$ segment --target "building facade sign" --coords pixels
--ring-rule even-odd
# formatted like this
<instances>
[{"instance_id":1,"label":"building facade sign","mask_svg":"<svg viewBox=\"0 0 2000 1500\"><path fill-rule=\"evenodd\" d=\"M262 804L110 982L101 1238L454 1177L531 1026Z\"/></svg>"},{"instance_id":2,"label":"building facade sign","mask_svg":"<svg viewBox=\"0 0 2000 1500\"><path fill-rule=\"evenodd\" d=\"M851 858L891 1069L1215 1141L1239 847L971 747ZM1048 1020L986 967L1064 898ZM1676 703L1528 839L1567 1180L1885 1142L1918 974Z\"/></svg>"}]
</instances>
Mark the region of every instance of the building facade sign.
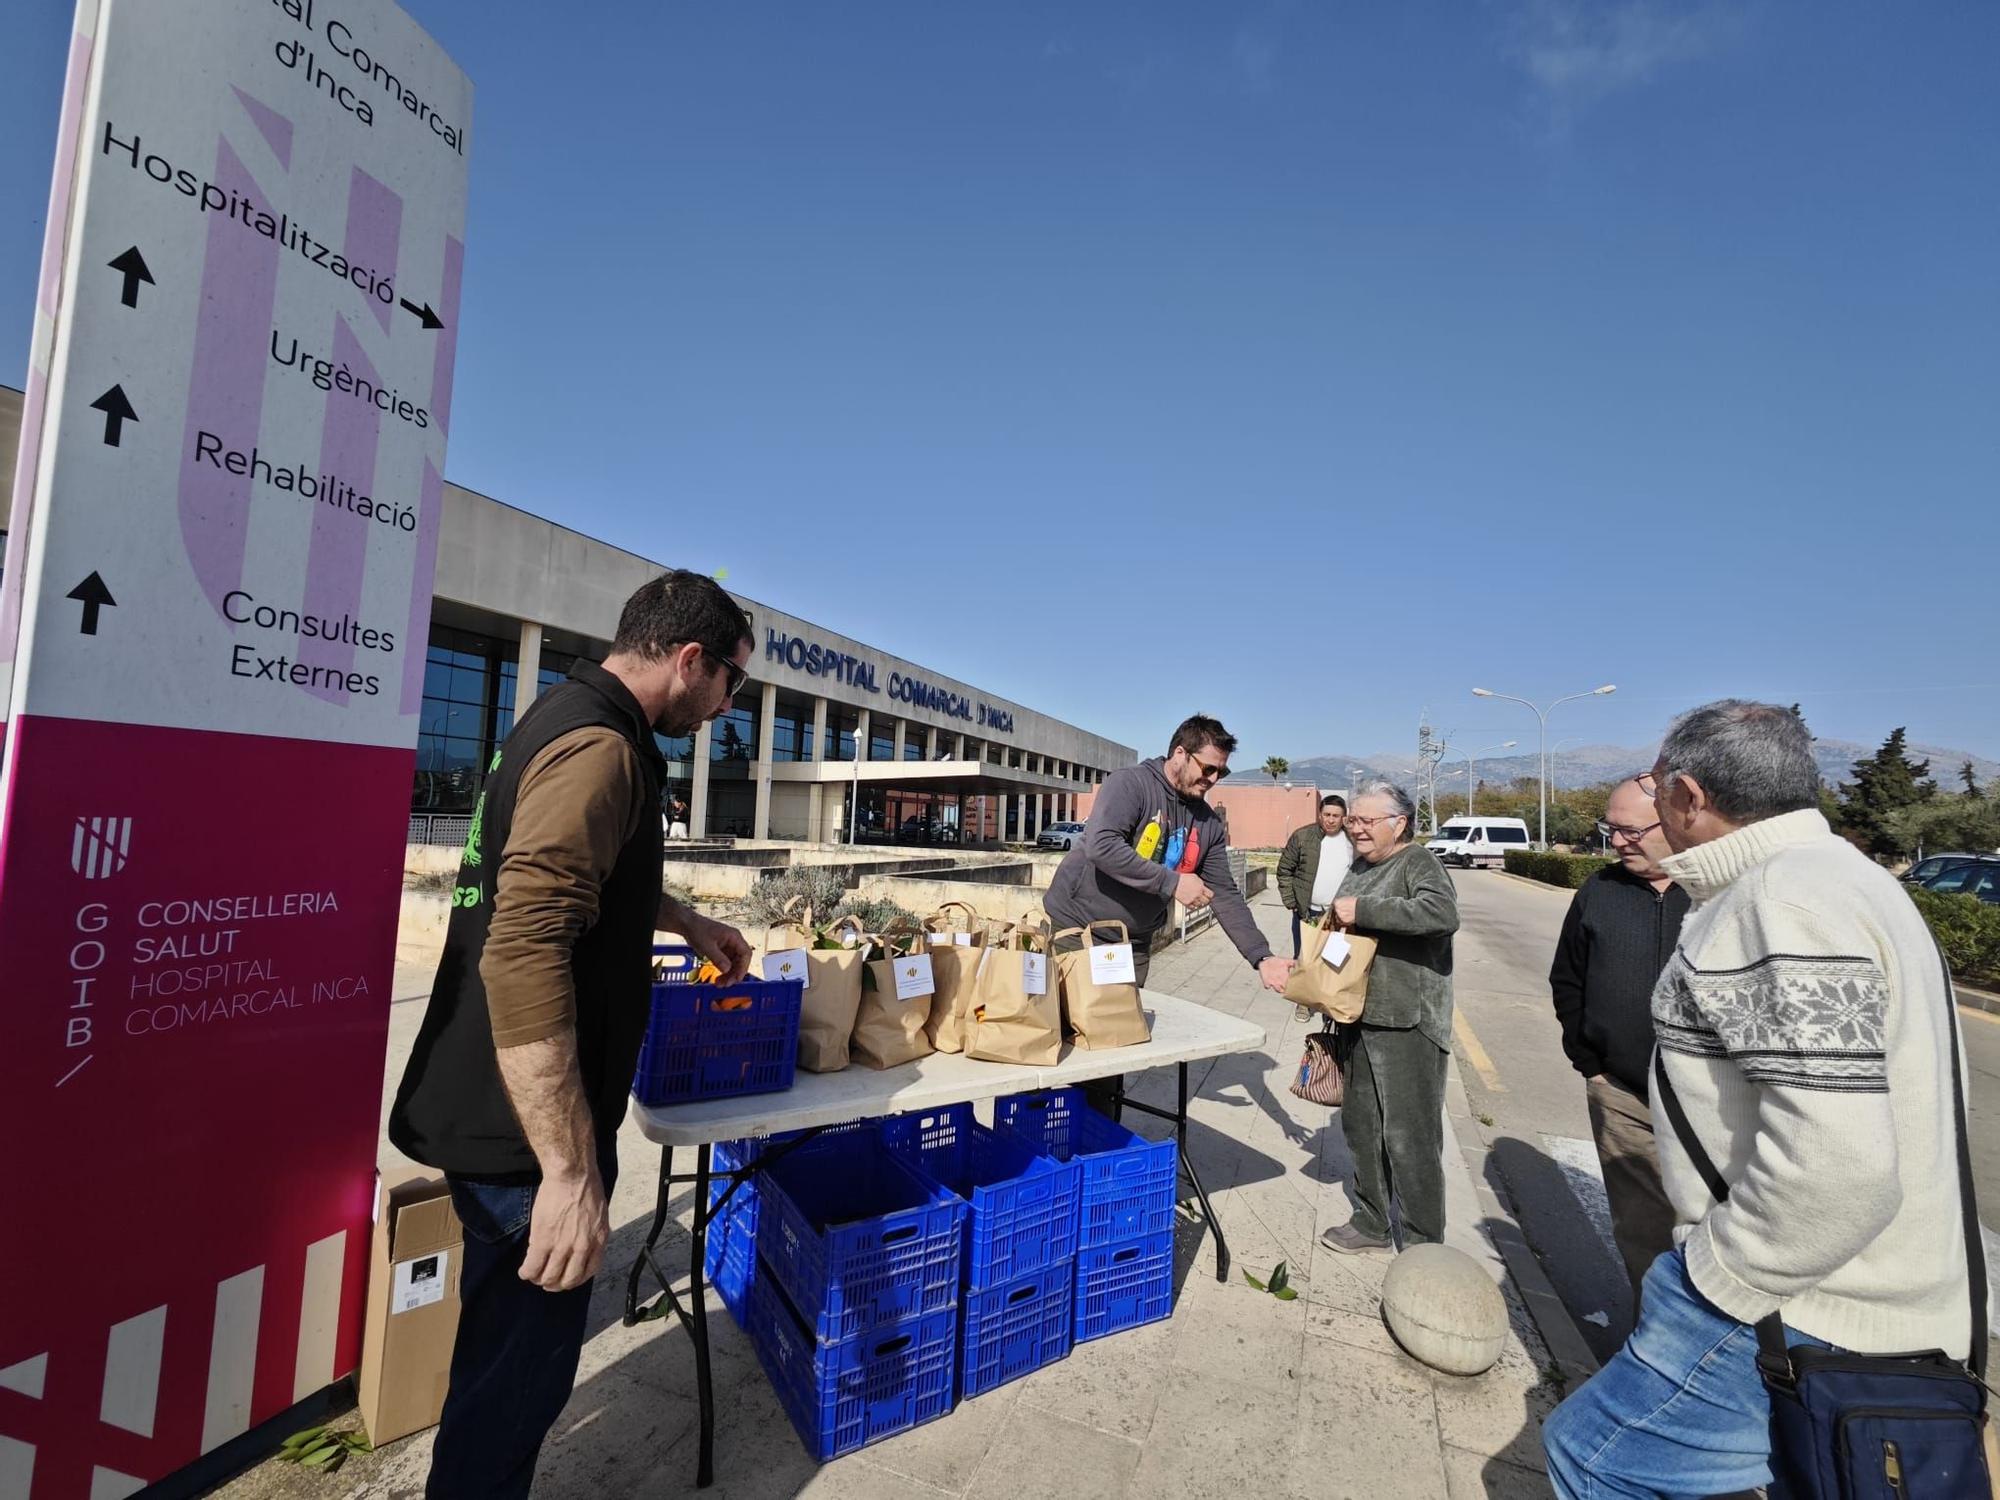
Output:
<instances>
[{"instance_id":1,"label":"building facade sign","mask_svg":"<svg viewBox=\"0 0 2000 1500\"><path fill-rule=\"evenodd\" d=\"M884 693L883 680L887 681L886 698L895 702L978 725L990 734L1013 734L1013 712L972 698L954 688L935 685L896 669L884 671L881 664L797 635L791 635L766 627L765 658L768 663L777 663L813 677L825 677L871 693Z\"/></svg>"}]
</instances>

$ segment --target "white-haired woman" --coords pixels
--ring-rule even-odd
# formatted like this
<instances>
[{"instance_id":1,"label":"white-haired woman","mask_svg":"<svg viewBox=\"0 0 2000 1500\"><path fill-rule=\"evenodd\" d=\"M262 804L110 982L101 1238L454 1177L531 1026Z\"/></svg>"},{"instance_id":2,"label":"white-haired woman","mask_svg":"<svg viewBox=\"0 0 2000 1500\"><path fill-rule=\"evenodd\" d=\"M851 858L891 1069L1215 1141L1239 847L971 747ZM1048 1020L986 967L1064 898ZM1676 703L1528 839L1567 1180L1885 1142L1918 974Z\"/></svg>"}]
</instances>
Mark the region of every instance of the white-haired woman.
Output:
<instances>
[{"instance_id":1,"label":"white-haired woman","mask_svg":"<svg viewBox=\"0 0 2000 1500\"><path fill-rule=\"evenodd\" d=\"M1332 906L1338 924L1378 940L1364 1010L1353 1033L1342 1127L1355 1166L1354 1211L1349 1223L1325 1230L1321 1242L1346 1254L1391 1247L1390 1205L1393 1198L1400 1211L1403 1244L1439 1242L1444 1232L1442 1101L1452 1030L1452 936L1459 924L1455 887L1435 856L1413 841L1417 811L1406 792L1384 781L1359 788L1345 823L1356 854Z\"/></svg>"}]
</instances>

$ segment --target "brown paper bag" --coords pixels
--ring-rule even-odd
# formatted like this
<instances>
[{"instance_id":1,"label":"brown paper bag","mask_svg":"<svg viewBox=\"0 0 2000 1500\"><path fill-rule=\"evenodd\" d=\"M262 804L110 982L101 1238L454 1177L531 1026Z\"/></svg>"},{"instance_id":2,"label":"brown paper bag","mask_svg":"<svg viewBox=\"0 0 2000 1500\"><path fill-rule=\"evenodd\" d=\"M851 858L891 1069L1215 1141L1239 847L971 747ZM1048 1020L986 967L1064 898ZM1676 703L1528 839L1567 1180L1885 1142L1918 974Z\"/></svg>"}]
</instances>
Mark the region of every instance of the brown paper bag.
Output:
<instances>
[{"instance_id":1,"label":"brown paper bag","mask_svg":"<svg viewBox=\"0 0 2000 1500\"><path fill-rule=\"evenodd\" d=\"M933 963L934 994L925 1030L935 1050L950 1053L961 1052L973 976L986 941L986 924L968 904L954 900L941 905L924 923ZM970 946L958 943L959 934L970 936Z\"/></svg>"},{"instance_id":2,"label":"brown paper bag","mask_svg":"<svg viewBox=\"0 0 2000 1500\"><path fill-rule=\"evenodd\" d=\"M878 1070L898 1066L930 1054L934 1049L925 1030L932 1005L932 982L926 981L920 993L913 990L911 981L921 980L932 951L925 944L922 931L913 923L896 923L877 936L883 958L869 961L851 1045L852 1058ZM905 999L899 988L911 991Z\"/></svg>"},{"instance_id":3,"label":"brown paper bag","mask_svg":"<svg viewBox=\"0 0 2000 1500\"><path fill-rule=\"evenodd\" d=\"M760 975L768 980L793 976L772 973L763 961L772 953L802 949L806 951L806 986L802 997L797 1066L811 1072L837 1072L848 1066L850 1042L861 1001L864 969L869 950L868 937L857 919L848 918L821 933L813 924L810 908L788 913L786 922L767 928L758 958Z\"/></svg>"},{"instance_id":4,"label":"brown paper bag","mask_svg":"<svg viewBox=\"0 0 2000 1500\"><path fill-rule=\"evenodd\" d=\"M994 937L983 951L972 981L969 1019L965 1031L964 1056L980 1060L1046 1066L1059 1060L1062 1042L1060 986L1052 964L1048 961L1050 942L1046 921L1020 924ZM1023 959L1029 953L1042 955L1042 994L1028 993Z\"/></svg>"},{"instance_id":5,"label":"brown paper bag","mask_svg":"<svg viewBox=\"0 0 2000 1500\"><path fill-rule=\"evenodd\" d=\"M1301 930L1301 957L1283 991L1284 998L1342 1023L1359 1020L1365 1005L1368 974L1378 946L1376 939L1350 930L1340 933L1351 949L1337 967L1323 958L1331 934L1336 930L1331 905L1319 923Z\"/></svg>"},{"instance_id":6,"label":"brown paper bag","mask_svg":"<svg viewBox=\"0 0 2000 1500\"><path fill-rule=\"evenodd\" d=\"M1100 1050L1147 1043L1150 1039L1150 1025L1144 1013L1136 983L1122 982L1098 983L1092 976L1092 951L1113 944L1129 944L1129 930L1123 922L1107 921L1058 933L1056 938L1079 937L1084 944L1075 951L1058 953L1055 960L1060 974L1064 1024L1076 1047L1083 1050Z\"/></svg>"}]
</instances>

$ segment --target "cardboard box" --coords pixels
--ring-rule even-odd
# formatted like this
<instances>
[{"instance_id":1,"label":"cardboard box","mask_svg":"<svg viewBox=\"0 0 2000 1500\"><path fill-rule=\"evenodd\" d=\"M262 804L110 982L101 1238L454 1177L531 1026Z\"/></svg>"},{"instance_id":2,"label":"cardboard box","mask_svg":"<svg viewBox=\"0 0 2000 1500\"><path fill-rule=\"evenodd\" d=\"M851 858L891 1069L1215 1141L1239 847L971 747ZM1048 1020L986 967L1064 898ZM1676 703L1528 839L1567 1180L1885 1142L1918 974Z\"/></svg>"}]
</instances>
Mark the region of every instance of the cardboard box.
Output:
<instances>
[{"instance_id":1,"label":"cardboard box","mask_svg":"<svg viewBox=\"0 0 2000 1500\"><path fill-rule=\"evenodd\" d=\"M460 1309L459 1295L463 1236L443 1176L430 1169L418 1167L386 1171L379 1182L366 1309L367 1318L358 1384L359 1409L371 1442L378 1446L436 1424L442 1412Z\"/></svg>"}]
</instances>

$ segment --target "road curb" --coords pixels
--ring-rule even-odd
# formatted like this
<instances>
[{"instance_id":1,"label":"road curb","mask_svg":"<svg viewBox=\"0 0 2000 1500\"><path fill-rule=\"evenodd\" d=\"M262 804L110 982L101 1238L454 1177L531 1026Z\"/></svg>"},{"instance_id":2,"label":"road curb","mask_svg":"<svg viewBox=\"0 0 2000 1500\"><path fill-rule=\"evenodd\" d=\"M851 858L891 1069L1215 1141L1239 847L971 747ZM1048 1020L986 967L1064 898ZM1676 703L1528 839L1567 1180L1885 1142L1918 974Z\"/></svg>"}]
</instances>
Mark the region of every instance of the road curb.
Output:
<instances>
[{"instance_id":1,"label":"road curb","mask_svg":"<svg viewBox=\"0 0 2000 1500\"><path fill-rule=\"evenodd\" d=\"M1554 1361L1560 1367L1568 1389L1575 1390L1600 1367L1525 1237L1510 1201L1487 1168L1492 1141L1473 1114L1455 1052L1449 1056L1446 1107L1460 1153L1473 1180L1488 1238L1503 1260Z\"/></svg>"},{"instance_id":2,"label":"road curb","mask_svg":"<svg viewBox=\"0 0 2000 1500\"><path fill-rule=\"evenodd\" d=\"M1485 871L1484 873L1498 876L1512 882L1545 892L1550 892L1561 895L1574 895L1574 890L1553 885L1546 882L1518 875L1503 869Z\"/></svg>"},{"instance_id":3,"label":"road curb","mask_svg":"<svg viewBox=\"0 0 2000 1500\"><path fill-rule=\"evenodd\" d=\"M1961 1008L1992 1014L2000 1014L2000 993L1974 988L1961 981L1954 981L1953 987L1957 1003Z\"/></svg>"}]
</instances>

